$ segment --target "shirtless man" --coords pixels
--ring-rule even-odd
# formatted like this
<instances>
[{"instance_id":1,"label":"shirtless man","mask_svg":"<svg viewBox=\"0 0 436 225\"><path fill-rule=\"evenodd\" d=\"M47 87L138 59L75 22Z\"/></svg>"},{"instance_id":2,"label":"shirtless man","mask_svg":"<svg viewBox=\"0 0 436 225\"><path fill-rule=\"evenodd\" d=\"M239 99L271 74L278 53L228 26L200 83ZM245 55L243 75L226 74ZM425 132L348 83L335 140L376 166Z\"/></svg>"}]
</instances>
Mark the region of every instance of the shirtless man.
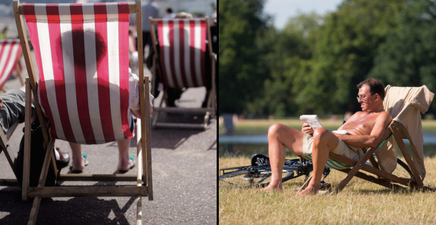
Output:
<instances>
[{"instance_id":1,"label":"shirtless man","mask_svg":"<svg viewBox=\"0 0 436 225\"><path fill-rule=\"evenodd\" d=\"M297 195L302 196L306 196L315 194L319 191L322 174L330 152L345 156L355 160L359 160L364 155L360 148L376 147L383 137L384 132L392 119L391 115L383 110L383 100L385 96L384 85L378 80L374 78L370 78L356 85L359 90L357 100L361 105L362 111L357 112L346 121L338 130L347 134L340 134L332 132L323 128L318 128L314 131L307 123L303 124L301 131L286 126L281 124L275 124L271 125L268 131L269 153L272 175L270 184L260 191L264 192L277 191L282 192L282 181L280 176L285 160L285 151L284 146L297 155L305 155L312 154L313 168L313 177L308 186Z\"/></svg>"}]
</instances>

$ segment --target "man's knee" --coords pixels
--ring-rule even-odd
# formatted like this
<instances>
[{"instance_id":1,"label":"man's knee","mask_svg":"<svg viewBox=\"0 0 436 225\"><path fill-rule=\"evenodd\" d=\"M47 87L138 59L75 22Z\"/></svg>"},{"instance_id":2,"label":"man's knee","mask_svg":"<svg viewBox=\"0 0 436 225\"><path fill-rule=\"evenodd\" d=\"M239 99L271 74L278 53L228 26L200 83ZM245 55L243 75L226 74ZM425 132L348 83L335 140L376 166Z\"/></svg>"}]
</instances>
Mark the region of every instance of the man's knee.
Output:
<instances>
[{"instance_id":1,"label":"man's knee","mask_svg":"<svg viewBox=\"0 0 436 225\"><path fill-rule=\"evenodd\" d=\"M322 141L329 135L329 131L326 129L322 127L320 128L318 128L314 130L313 134L314 142L317 141Z\"/></svg>"},{"instance_id":2,"label":"man's knee","mask_svg":"<svg viewBox=\"0 0 436 225\"><path fill-rule=\"evenodd\" d=\"M327 145L329 149L329 151L332 151L337 147L339 139L330 131L324 128L316 128L313 134L313 145L318 145L316 146L323 145Z\"/></svg>"},{"instance_id":3,"label":"man's knee","mask_svg":"<svg viewBox=\"0 0 436 225\"><path fill-rule=\"evenodd\" d=\"M273 124L269 127L268 132L268 136L275 135L279 134L282 129L284 125L279 123L274 123L276 124Z\"/></svg>"}]
</instances>

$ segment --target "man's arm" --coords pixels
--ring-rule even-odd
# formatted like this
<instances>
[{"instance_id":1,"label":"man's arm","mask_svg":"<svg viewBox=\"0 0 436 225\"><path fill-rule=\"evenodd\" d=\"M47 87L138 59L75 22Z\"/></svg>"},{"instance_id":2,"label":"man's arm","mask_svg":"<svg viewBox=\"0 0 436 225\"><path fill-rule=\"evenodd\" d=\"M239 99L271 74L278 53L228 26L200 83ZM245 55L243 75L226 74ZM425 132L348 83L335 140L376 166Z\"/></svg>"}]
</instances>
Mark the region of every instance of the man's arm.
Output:
<instances>
[{"instance_id":1,"label":"man's arm","mask_svg":"<svg viewBox=\"0 0 436 225\"><path fill-rule=\"evenodd\" d=\"M337 135L339 139L340 139L348 145L364 148L373 147L377 147L377 146L381 141L383 137L385 130L392 120L392 118L390 114L386 112L382 112L377 118L373 128L370 134L368 135Z\"/></svg>"}]
</instances>

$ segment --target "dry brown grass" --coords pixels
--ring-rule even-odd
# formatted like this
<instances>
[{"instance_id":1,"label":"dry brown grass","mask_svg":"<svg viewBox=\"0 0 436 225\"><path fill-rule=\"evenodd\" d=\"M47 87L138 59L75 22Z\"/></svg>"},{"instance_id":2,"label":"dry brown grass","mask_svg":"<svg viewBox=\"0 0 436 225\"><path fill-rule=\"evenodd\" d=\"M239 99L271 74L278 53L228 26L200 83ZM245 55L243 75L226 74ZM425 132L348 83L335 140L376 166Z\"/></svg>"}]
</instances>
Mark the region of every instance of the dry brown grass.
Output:
<instances>
[{"instance_id":1,"label":"dry brown grass","mask_svg":"<svg viewBox=\"0 0 436 225\"><path fill-rule=\"evenodd\" d=\"M259 194L253 193L258 189L240 190L219 189L219 218L220 224L436 224L436 214L434 210L436 203L436 192L404 191L394 191L358 178L353 178L343 191L337 195L321 195L305 198L297 198L295 189L302 185L304 179L300 177L285 183L285 190L283 194ZM436 188L436 158L426 157L425 161L427 172L424 184L432 188ZM231 167L251 164L249 158L239 157L241 158L219 158L219 168ZM338 171L332 171L326 180L336 187L345 174Z\"/></svg>"}]
</instances>

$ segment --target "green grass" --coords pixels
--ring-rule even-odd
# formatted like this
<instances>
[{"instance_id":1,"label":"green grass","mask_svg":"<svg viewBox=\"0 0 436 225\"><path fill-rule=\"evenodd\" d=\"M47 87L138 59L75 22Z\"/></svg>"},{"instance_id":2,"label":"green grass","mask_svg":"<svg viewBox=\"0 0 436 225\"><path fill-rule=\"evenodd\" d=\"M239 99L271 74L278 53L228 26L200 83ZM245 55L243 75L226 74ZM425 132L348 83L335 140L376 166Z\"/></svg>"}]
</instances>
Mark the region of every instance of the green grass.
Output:
<instances>
[{"instance_id":1,"label":"green grass","mask_svg":"<svg viewBox=\"0 0 436 225\"><path fill-rule=\"evenodd\" d=\"M254 192L258 189L241 190L237 189L219 189L219 218L220 224L436 224L436 214L433 209L436 204L436 192L404 191L395 191L354 177L343 191L336 195L313 196L306 198L297 198L295 189L302 185L304 178L300 177L284 183L285 190L283 194L259 194ZM432 156L425 156L425 162L427 173L424 184L433 188L436 188L436 158ZM246 157L219 157L219 168L233 167L250 164L250 159ZM336 187L345 174L338 171L332 171L326 180Z\"/></svg>"}]
</instances>

